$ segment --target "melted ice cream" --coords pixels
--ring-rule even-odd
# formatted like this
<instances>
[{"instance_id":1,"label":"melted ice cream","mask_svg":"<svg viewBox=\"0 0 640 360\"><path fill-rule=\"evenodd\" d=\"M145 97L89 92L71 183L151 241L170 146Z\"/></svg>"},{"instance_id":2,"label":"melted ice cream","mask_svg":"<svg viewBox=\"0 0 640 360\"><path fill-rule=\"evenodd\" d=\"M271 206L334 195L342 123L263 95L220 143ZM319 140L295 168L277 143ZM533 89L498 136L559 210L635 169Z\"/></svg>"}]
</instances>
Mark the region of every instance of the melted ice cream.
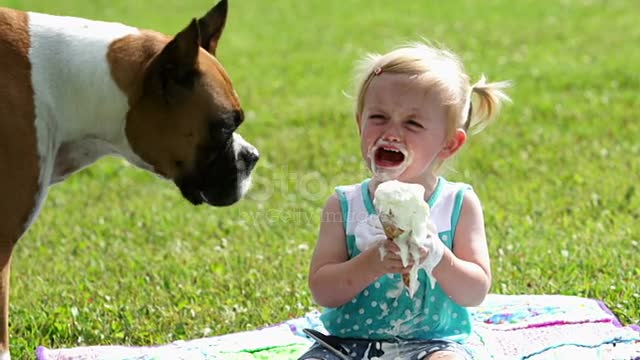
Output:
<instances>
[{"instance_id":1,"label":"melted ice cream","mask_svg":"<svg viewBox=\"0 0 640 360\"><path fill-rule=\"evenodd\" d=\"M430 208L424 199L425 190L422 185L401 182L396 180L381 183L375 191L374 204L380 215L380 219L383 223L390 222L403 232L394 240L400 249L400 256L404 266L408 265L409 261L413 259L413 264L410 270L408 289L411 297L416 292L419 286L418 277L418 271L420 267L420 248L433 239L429 232L434 230L429 227ZM427 274L430 279L433 288L436 281L431 274Z\"/></svg>"}]
</instances>

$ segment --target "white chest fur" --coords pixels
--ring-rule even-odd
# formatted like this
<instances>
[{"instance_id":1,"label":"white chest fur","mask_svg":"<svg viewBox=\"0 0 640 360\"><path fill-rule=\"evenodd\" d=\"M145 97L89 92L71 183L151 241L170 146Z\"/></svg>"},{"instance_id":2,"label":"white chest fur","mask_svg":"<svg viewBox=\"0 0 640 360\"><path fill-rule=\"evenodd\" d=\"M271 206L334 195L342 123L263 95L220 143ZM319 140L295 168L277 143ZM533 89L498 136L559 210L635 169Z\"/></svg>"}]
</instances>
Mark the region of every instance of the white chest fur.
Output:
<instances>
[{"instance_id":1,"label":"white chest fur","mask_svg":"<svg viewBox=\"0 0 640 360\"><path fill-rule=\"evenodd\" d=\"M120 24L94 21L70 17L61 17L35 13L29 13L29 23L31 39L31 48L29 54L32 67L32 75L38 130L55 131L55 136L61 141L67 141L86 136L88 132L101 136L117 134L128 108L126 95L117 87L112 78L107 58L108 47L114 40L128 35L138 33L137 29Z\"/></svg>"},{"instance_id":2,"label":"white chest fur","mask_svg":"<svg viewBox=\"0 0 640 360\"><path fill-rule=\"evenodd\" d=\"M40 160L40 190L36 197L36 203L40 205L46 195L48 184L62 179L60 164L77 169L89 164L105 154L120 153L133 161L139 161L130 148L124 133L125 120L128 109L128 98L118 87L112 77L107 55L110 44L115 40L139 31L135 28L116 23L93 21L79 18L55 16L37 13L28 13L31 47L29 51L36 118L35 122ZM62 146L65 150L59 153L69 159L56 159ZM39 208L31 216L35 218Z\"/></svg>"}]
</instances>

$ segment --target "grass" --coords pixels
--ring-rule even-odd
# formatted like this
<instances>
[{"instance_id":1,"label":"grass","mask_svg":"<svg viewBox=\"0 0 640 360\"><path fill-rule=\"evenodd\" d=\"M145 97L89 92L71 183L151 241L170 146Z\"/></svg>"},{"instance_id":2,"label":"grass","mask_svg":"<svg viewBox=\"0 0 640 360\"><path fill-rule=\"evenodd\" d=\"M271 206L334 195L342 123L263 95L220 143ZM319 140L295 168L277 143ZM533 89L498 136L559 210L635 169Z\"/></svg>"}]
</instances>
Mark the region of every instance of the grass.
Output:
<instances>
[{"instance_id":1,"label":"grass","mask_svg":"<svg viewBox=\"0 0 640 360\"><path fill-rule=\"evenodd\" d=\"M640 244L640 193L637 182L640 171L640 122L637 118L640 107L640 54L636 4L632 1L514 1L384 2L328 0L231 1L227 27L218 51L242 99L247 119L240 132L262 151L262 158L255 172L255 184L247 199L230 208L191 207L172 185L114 159L105 159L53 188L37 222L20 242L13 257L10 325L12 353L15 359L32 358L36 346L63 347L91 344L154 344L251 329L301 315L314 307L306 283L306 273L317 232L320 209L335 185L357 182L367 175L361 164L350 98L352 64L367 51L385 51L402 43L423 37L444 44L461 55L474 80L484 73L492 80L513 79L513 105L507 107L498 122L470 141L455 162L447 178L472 183L484 204L494 277L493 292L506 294L549 293L601 298L625 324L640 322ZM122 22L174 34L214 4L207 1L151 0L147 1L5 0L5 6Z\"/></svg>"}]
</instances>

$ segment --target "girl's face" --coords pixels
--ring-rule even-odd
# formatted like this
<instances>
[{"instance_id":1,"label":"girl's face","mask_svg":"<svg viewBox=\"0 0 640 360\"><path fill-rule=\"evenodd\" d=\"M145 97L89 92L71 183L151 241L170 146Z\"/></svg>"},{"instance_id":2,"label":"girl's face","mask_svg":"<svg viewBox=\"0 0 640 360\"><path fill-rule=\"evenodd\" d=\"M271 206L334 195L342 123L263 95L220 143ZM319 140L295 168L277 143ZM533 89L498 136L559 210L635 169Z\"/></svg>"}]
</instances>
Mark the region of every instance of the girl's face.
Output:
<instances>
[{"instance_id":1,"label":"girl's face","mask_svg":"<svg viewBox=\"0 0 640 360\"><path fill-rule=\"evenodd\" d=\"M364 98L362 113L357 115L361 138L361 149L363 157L369 168L374 174L374 178L379 181L395 179L406 182L419 183L426 187L433 182L434 165L452 155L462 144L466 138L462 130L457 131L452 140L447 139L447 127L446 110L438 90L427 92L409 75L381 73L372 80Z\"/></svg>"}]
</instances>

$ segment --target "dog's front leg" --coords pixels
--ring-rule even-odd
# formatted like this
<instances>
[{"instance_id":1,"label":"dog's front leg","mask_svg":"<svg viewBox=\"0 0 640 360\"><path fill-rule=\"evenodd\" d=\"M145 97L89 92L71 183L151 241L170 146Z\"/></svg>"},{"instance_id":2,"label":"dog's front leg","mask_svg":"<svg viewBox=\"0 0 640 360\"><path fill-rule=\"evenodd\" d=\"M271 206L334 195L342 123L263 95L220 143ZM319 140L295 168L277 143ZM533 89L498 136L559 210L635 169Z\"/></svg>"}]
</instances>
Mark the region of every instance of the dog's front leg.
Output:
<instances>
[{"instance_id":1,"label":"dog's front leg","mask_svg":"<svg viewBox=\"0 0 640 360\"><path fill-rule=\"evenodd\" d=\"M9 291L11 255L13 248L13 242L8 239L0 238L0 321L0 360L10 360L9 349L9 331L8 327L9 307ZM11 246L7 244L11 242Z\"/></svg>"}]
</instances>

